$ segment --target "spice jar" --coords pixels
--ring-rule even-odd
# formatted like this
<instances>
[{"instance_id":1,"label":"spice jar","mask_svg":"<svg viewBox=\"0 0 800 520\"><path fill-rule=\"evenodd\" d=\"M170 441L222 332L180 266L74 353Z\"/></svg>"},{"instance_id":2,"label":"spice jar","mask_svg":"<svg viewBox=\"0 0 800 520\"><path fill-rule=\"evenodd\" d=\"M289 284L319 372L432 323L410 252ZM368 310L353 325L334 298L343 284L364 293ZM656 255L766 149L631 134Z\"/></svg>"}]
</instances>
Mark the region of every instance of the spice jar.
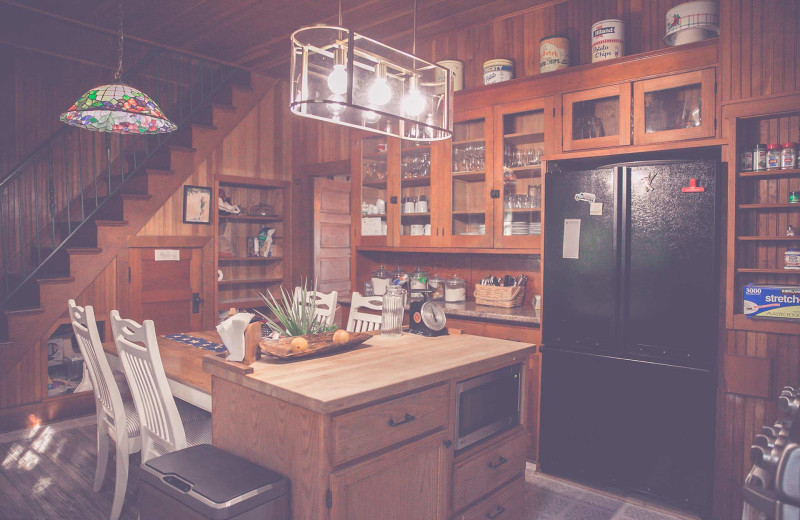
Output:
<instances>
[{"instance_id":1,"label":"spice jar","mask_svg":"<svg viewBox=\"0 0 800 520\"><path fill-rule=\"evenodd\" d=\"M447 280L445 288L445 301L449 303L454 302L462 302L466 301L466 283L464 279L459 278L457 274L454 274L453 277Z\"/></svg>"},{"instance_id":2,"label":"spice jar","mask_svg":"<svg viewBox=\"0 0 800 520\"><path fill-rule=\"evenodd\" d=\"M790 142L788 143L784 143L781 152L781 169L795 169L797 166L797 143Z\"/></svg>"},{"instance_id":3,"label":"spice jar","mask_svg":"<svg viewBox=\"0 0 800 520\"><path fill-rule=\"evenodd\" d=\"M800 250L796 249L787 249L785 252L785 262L784 269L793 270L800 270Z\"/></svg>"},{"instance_id":4,"label":"spice jar","mask_svg":"<svg viewBox=\"0 0 800 520\"><path fill-rule=\"evenodd\" d=\"M412 299L419 299L423 297L423 293L417 291L423 291L428 289L428 279L429 275L420 268L422 267L417 267L415 271L410 275L409 281Z\"/></svg>"},{"instance_id":5,"label":"spice jar","mask_svg":"<svg viewBox=\"0 0 800 520\"><path fill-rule=\"evenodd\" d=\"M372 289L374 295L381 296L385 294L387 288L391 282L391 274L381 265L376 271L371 274Z\"/></svg>"},{"instance_id":6,"label":"spice jar","mask_svg":"<svg viewBox=\"0 0 800 520\"><path fill-rule=\"evenodd\" d=\"M440 301L445 299L445 288L446 280L439 275L440 274L436 274L428 279L428 285L432 292L429 299L436 301Z\"/></svg>"},{"instance_id":7,"label":"spice jar","mask_svg":"<svg viewBox=\"0 0 800 520\"><path fill-rule=\"evenodd\" d=\"M767 147L766 169L768 170L781 169L781 153L782 147L778 144L769 144Z\"/></svg>"},{"instance_id":8,"label":"spice jar","mask_svg":"<svg viewBox=\"0 0 800 520\"><path fill-rule=\"evenodd\" d=\"M761 171L766 170L767 158L767 148L765 144L756 144L753 150L753 171Z\"/></svg>"},{"instance_id":9,"label":"spice jar","mask_svg":"<svg viewBox=\"0 0 800 520\"><path fill-rule=\"evenodd\" d=\"M739 171L753 171L753 149L748 149L740 152L740 156Z\"/></svg>"}]
</instances>

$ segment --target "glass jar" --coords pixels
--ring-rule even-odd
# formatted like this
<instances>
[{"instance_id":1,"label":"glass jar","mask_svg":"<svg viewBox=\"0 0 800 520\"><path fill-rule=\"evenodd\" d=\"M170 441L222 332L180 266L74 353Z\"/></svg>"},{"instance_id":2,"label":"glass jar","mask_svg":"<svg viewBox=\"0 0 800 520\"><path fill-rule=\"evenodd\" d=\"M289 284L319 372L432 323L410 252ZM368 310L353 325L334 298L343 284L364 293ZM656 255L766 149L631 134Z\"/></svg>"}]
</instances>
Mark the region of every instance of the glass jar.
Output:
<instances>
[{"instance_id":1,"label":"glass jar","mask_svg":"<svg viewBox=\"0 0 800 520\"><path fill-rule=\"evenodd\" d=\"M371 274L372 289L374 295L381 296L385 294L387 288L391 283L391 274L381 265L376 271Z\"/></svg>"},{"instance_id":2,"label":"glass jar","mask_svg":"<svg viewBox=\"0 0 800 520\"><path fill-rule=\"evenodd\" d=\"M753 171L753 149L748 149L740 152L740 158L739 171Z\"/></svg>"},{"instance_id":3,"label":"glass jar","mask_svg":"<svg viewBox=\"0 0 800 520\"><path fill-rule=\"evenodd\" d=\"M765 144L756 144L753 150L753 171L762 171L766 170L767 158L767 148Z\"/></svg>"},{"instance_id":4,"label":"glass jar","mask_svg":"<svg viewBox=\"0 0 800 520\"><path fill-rule=\"evenodd\" d=\"M406 287L408 282L409 276L402 268L398 265L395 270L391 274L391 285L394 285L402 287Z\"/></svg>"},{"instance_id":5,"label":"glass jar","mask_svg":"<svg viewBox=\"0 0 800 520\"><path fill-rule=\"evenodd\" d=\"M460 278L456 273L453 277L447 280L445 288L445 301L449 303L466 301L466 284L465 280Z\"/></svg>"},{"instance_id":6,"label":"glass jar","mask_svg":"<svg viewBox=\"0 0 800 520\"><path fill-rule=\"evenodd\" d=\"M795 169L797 166L797 143L790 142L782 144L781 157L781 169Z\"/></svg>"},{"instance_id":7,"label":"glass jar","mask_svg":"<svg viewBox=\"0 0 800 520\"><path fill-rule=\"evenodd\" d=\"M781 154L782 146L778 144L769 144L767 147L766 169L770 170L781 169Z\"/></svg>"},{"instance_id":8,"label":"glass jar","mask_svg":"<svg viewBox=\"0 0 800 520\"><path fill-rule=\"evenodd\" d=\"M424 293L414 291L423 291L428 289L428 282L429 274L422 270L421 267L417 267L415 271L410 275L409 284L411 293L410 295L411 299L423 299Z\"/></svg>"},{"instance_id":9,"label":"glass jar","mask_svg":"<svg viewBox=\"0 0 800 520\"><path fill-rule=\"evenodd\" d=\"M787 249L785 252L785 262L784 269L793 270L800 270L800 250L796 249Z\"/></svg>"},{"instance_id":10,"label":"glass jar","mask_svg":"<svg viewBox=\"0 0 800 520\"><path fill-rule=\"evenodd\" d=\"M429 299L436 301L440 301L444 300L444 293L445 279L438 275L438 273L428 278L428 288L432 291Z\"/></svg>"},{"instance_id":11,"label":"glass jar","mask_svg":"<svg viewBox=\"0 0 800 520\"><path fill-rule=\"evenodd\" d=\"M401 336L404 308L404 303L406 292L403 288L393 285L386 288L386 292L383 296L381 330L381 335L390 336Z\"/></svg>"}]
</instances>

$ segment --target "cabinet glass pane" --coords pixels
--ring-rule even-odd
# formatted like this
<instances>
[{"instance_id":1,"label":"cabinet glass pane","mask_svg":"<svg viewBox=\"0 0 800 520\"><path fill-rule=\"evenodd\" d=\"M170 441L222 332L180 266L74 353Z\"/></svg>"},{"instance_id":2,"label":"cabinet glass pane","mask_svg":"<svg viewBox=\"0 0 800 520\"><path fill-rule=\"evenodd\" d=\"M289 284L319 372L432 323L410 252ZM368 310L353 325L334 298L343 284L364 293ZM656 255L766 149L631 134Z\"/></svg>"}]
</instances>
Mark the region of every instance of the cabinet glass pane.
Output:
<instances>
[{"instance_id":1,"label":"cabinet glass pane","mask_svg":"<svg viewBox=\"0 0 800 520\"><path fill-rule=\"evenodd\" d=\"M486 235L486 202L485 198L486 178L485 151L485 120L481 118L455 124L452 146L452 166L451 171L452 193L452 235Z\"/></svg>"},{"instance_id":2,"label":"cabinet glass pane","mask_svg":"<svg viewBox=\"0 0 800 520\"><path fill-rule=\"evenodd\" d=\"M701 108L702 104L700 83L668 89L646 92L644 97L645 105L645 132L650 133L671 130L697 127L702 124Z\"/></svg>"},{"instance_id":3,"label":"cabinet glass pane","mask_svg":"<svg viewBox=\"0 0 800 520\"><path fill-rule=\"evenodd\" d=\"M387 202L387 141L385 136L377 136L363 139L361 149L361 177L362 181L361 198L361 211L362 219L361 232L362 236L387 236L386 206Z\"/></svg>"},{"instance_id":4,"label":"cabinet glass pane","mask_svg":"<svg viewBox=\"0 0 800 520\"><path fill-rule=\"evenodd\" d=\"M541 211L542 199L542 152L544 148L544 110L533 110L503 115L503 235L540 235L542 231Z\"/></svg>"},{"instance_id":5,"label":"cabinet glass pane","mask_svg":"<svg viewBox=\"0 0 800 520\"><path fill-rule=\"evenodd\" d=\"M401 212L400 235L429 236L431 232L431 216L430 209L431 194L430 145L414 145L413 143L404 141L401 153Z\"/></svg>"},{"instance_id":6,"label":"cabinet glass pane","mask_svg":"<svg viewBox=\"0 0 800 520\"><path fill-rule=\"evenodd\" d=\"M606 98L594 99L573 103L573 118L572 125L573 133L572 140L578 140L619 135L619 115L620 103L618 95Z\"/></svg>"}]
</instances>

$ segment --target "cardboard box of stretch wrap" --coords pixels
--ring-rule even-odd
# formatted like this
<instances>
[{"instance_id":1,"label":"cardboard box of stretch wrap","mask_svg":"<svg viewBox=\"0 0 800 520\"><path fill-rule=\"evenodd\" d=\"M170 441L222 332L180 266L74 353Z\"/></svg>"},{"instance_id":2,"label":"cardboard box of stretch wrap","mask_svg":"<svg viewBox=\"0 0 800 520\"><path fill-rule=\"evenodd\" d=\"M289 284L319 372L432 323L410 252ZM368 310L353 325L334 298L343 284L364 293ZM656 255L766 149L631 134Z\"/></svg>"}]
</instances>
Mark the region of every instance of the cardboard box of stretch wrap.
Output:
<instances>
[{"instance_id":1,"label":"cardboard box of stretch wrap","mask_svg":"<svg viewBox=\"0 0 800 520\"><path fill-rule=\"evenodd\" d=\"M743 287L744 309L744 314L749 318L757 317L779 319L800 320L800 286L763 285L755 284L748 284Z\"/></svg>"}]
</instances>

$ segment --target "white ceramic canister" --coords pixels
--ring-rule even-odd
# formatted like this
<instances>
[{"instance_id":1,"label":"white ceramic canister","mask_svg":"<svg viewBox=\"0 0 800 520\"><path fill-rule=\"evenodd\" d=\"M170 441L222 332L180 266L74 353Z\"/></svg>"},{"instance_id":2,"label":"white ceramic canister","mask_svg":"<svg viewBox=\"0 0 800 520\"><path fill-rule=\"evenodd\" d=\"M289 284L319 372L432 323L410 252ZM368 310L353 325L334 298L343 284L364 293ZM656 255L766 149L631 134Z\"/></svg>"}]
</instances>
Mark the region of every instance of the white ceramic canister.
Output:
<instances>
[{"instance_id":1,"label":"white ceramic canister","mask_svg":"<svg viewBox=\"0 0 800 520\"><path fill-rule=\"evenodd\" d=\"M484 62L483 66L484 76L484 85L494 84L513 79L513 61L506 59L495 59Z\"/></svg>"},{"instance_id":2,"label":"white ceramic canister","mask_svg":"<svg viewBox=\"0 0 800 520\"><path fill-rule=\"evenodd\" d=\"M615 19L608 19L599 21L592 25L591 31L592 51L592 63L621 57L625 55L625 31L624 24L621 20Z\"/></svg>"},{"instance_id":3,"label":"white ceramic canister","mask_svg":"<svg viewBox=\"0 0 800 520\"><path fill-rule=\"evenodd\" d=\"M540 72L548 72L567 68L569 65L569 41L567 37L559 35L546 36L540 40Z\"/></svg>"},{"instance_id":4,"label":"white ceramic canister","mask_svg":"<svg viewBox=\"0 0 800 520\"><path fill-rule=\"evenodd\" d=\"M698 41L717 36L719 32L719 23L718 6L716 1L707 1L703 0L689 2L678 5L666 12L666 25L664 41L669 45L679 45Z\"/></svg>"},{"instance_id":5,"label":"white ceramic canister","mask_svg":"<svg viewBox=\"0 0 800 520\"><path fill-rule=\"evenodd\" d=\"M451 80L453 84L453 90L458 91L464 88L463 62L456 60L443 60L436 63L439 66L449 70L451 73ZM444 75L443 71L437 70L436 73L436 80L437 84L443 84L444 80ZM442 85L441 89L442 93L444 89Z\"/></svg>"}]
</instances>

